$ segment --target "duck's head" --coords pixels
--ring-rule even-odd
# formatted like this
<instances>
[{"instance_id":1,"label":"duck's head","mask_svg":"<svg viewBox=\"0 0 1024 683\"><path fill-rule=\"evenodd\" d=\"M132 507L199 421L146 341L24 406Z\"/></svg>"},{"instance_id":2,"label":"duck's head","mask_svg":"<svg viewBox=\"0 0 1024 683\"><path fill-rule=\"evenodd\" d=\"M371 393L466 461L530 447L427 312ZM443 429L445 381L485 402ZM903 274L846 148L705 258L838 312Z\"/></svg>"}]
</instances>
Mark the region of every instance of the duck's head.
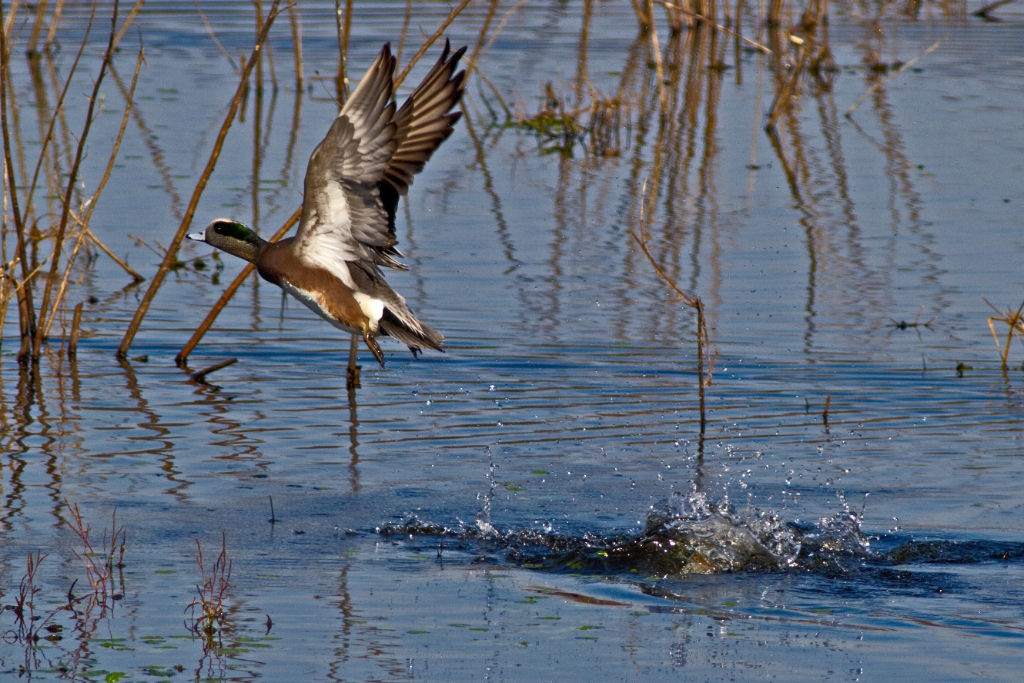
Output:
<instances>
[{"instance_id":1,"label":"duck's head","mask_svg":"<svg viewBox=\"0 0 1024 683\"><path fill-rule=\"evenodd\" d=\"M188 239L207 243L221 250L250 262L255 262L262 250L266 242L247 226L235 220L220 218L212 221L202 233L187 234Z\"/></svg>"}]
</instances>

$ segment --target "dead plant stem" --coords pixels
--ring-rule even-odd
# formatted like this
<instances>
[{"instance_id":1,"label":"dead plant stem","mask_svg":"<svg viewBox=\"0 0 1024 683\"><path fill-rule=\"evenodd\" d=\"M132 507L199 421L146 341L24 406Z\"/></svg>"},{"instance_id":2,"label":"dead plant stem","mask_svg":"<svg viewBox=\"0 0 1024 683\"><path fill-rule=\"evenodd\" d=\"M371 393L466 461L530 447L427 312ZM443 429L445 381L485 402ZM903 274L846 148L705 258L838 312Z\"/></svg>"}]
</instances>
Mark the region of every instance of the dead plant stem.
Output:
<instances>
[{"instance_id":1,"label":"dead plant stem","mask_svg":"<svg viewBox=\"0 0 1024 683\"><path fill-rule=\"evenodd\" d=\"M278 13L279 0L274 0L251 54L243 67L240 82L219 132L205 168L199 180L178 230L168 247L166 255L141 302L120 344L116 356L121 359L125 359L132 342L150 305L172 264L177 258L177 253L185 234L190 226L199 201L214 170L229 129L234 119L247 86L248 79L256 62L261 56L263 45Z\"/></svg>"},{"instance_id":2,"label":"dead plant stem","mask_svg":"<svg viewBox=\"0 0 1024 683\"><path fill-rule=\"evenodd\" d=\"M126 102L123 117L103 175L93 195L87 202L88 206L84 216L74 218L79 227L79 235L72 253L68 258L60 288L52 306L52 312L47 317L41 337L47 337L66 290L70 275L80 249L86 237L92 233L89 229L92 213L104 188L113 170L130 116L134 100L134 94L144 57L144 50L140 48ZM140 280L140 276L123 264L134 275L136 283ZM98 239L93 236L96 243L101 244ZM41 316L45 312L41 309Z\"/></svg>"},{"instance_id":3,"label":"dead plant stem","mask_svg":"<svg viewBox=\"0 0 1024 683\"><path fill-rule=\"evenodd\" d=\"M441 24L432 36L426 40L418 51L394 81L393 86L396 90L405 79L411 70L423 55L444 32L461 12L469 5L472 0L464 0L455 8L451 10L448 16Z\"/></svg>"},{"instance_id":4,"label":"dead plant stem","mask_svg":"<svg viewBox=\"0 0 1024 683\"><path fill-rule=\"evenodd\" d=\"M42 341L49 327L46 320L53 317L49 311L50 299L59 268L59 257L65 236L73 194L78 177L78 172L84 155L86 142L94 119L94 110L99 97L100 89L110 61L114 54L119 2L114 0L112 11L110 36L92 92L90 96L82 132L79 139L75 157L70 170L67 187L63 201L62 214L53 245L53 257L39 310L39 323L36 330L32 353L33 359L39 359Z\"/></svg>"},{"instance_id":5,"label":"dead plant stem","mask_svg":"<svg viewBox=\"0 0 1024 683\"><path fill-rule=\"evenodd\" d=\"M0 126L3 138L6 176L5 180L9 190L13 220L15 224L17 257L20 261L23 284L27 283L29 275L26 244L25 225L19 208L14 167L11 152L10 135L7 114L7 88L9 69L9 53L5 31L0 32ZM24 286L16 289L19 309L19 320L21 344L18 356L20 362L30 355L30 340L35 331L35 312L30 288ZM2 16L3 4L0 0L0 16Z\"/></svg>"}]
</instances>

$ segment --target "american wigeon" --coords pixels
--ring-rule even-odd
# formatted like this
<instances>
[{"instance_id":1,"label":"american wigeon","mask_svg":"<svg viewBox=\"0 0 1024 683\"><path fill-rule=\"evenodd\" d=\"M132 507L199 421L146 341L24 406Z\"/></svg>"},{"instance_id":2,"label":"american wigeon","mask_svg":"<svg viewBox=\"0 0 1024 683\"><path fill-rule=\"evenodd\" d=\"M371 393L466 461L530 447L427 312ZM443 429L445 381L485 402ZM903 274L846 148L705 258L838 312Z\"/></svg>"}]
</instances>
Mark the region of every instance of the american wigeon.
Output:
<instances>
[{"instance_id":1,"label":"american wigeon","mask_svg":"<svg viewBox=\"0 0 1024 683\"><path fill-rule=\"evenodd\" d=\"M262 277L285 290L338 329L360 335L382 367L385 359L375 337L386 334L407 345L414 356L424 348L442 351L443 335L417 319L402 297L386 283L380 266L405 270L406 266L397 261L395 218L399 197L406 195L414 176L449 135L462 112L451 112L463 93L466 71L455 72L466 46L451 54L447 40L441 58L398 110L393 101L395 60L386 44L310 157L305 178L301 221L296 235L270 244L245 225L232 219L214 219L203 232L187 235L254 264Z\"/></svg>"}]
</instances>

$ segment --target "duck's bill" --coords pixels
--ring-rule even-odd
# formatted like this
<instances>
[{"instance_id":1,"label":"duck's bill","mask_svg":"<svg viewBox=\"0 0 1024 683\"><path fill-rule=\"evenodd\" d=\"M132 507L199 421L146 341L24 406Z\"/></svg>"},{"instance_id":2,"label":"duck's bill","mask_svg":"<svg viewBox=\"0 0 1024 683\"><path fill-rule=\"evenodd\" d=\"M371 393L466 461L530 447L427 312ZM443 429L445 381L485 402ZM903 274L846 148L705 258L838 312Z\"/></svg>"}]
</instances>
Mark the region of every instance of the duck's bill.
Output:
<instances>
[{"instance_id":1,"label":"duck's bill","mask_svg":"<svg viewBox=\"0 0 1024 683\"><path fill-rule=\"evenodd\" d=\"M195 241L205 242L205 233L200 232L198 233L192 233L186 235L187 239Z\"/></svg>"}]
</instances>

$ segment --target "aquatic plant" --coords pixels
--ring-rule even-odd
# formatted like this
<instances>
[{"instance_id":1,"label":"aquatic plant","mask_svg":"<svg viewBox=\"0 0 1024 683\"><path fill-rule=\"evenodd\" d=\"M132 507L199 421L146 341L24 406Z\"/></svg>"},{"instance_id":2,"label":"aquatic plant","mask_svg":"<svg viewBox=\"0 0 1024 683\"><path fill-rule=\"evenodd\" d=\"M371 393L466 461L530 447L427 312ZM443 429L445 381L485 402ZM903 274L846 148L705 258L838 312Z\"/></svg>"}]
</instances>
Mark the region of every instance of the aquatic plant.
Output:
<instances>
[{"instance_id":1,"label":"aquatic plant","mask_svg":"<svg viewBox=\"0 0 1024 683\"><path fill-rule=\"evenodd\" d=\"M201 542L196 538L197 554L195 560L199 568L201 582L195 587L198 594L184 610L189 616L185 626L194 634L203 638L204 650L221 645L223 641L223 634L233 628L225 602L228 592L234 586L230 583L232 566L232 561L227 557L226 536L222 531L222 544L220 552L209 569L205 564Z\"/></svg>"}]
</instances>

